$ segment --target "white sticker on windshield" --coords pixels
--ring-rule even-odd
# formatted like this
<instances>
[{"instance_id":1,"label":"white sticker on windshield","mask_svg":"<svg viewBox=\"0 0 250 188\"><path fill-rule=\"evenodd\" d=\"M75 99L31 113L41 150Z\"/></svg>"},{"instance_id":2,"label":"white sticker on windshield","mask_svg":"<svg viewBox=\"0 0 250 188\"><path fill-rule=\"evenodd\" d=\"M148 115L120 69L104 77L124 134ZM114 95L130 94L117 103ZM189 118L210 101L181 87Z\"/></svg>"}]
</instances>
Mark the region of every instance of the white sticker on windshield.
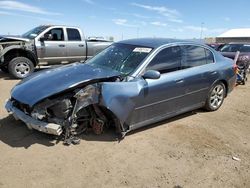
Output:
<instances>
[{"instance_id":1,"label":"white sticker on windshield","mask_svg":"<svg viewBox=\"0 0 250 188\"><path fill-rule=\"evenodd\" d=\"M153 48L148 48L138 47L134 49L133 52L145 53L149 53L152 49Z\"/></svg>"}]
</instances>

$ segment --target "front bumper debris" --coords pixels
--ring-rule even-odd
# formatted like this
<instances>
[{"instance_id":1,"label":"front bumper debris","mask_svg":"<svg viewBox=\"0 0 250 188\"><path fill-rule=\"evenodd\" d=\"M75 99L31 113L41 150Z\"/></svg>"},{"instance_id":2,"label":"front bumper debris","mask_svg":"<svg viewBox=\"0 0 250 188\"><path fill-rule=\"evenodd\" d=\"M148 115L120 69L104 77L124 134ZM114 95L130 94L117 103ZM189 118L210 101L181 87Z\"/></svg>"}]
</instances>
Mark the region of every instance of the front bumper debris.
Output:
<instances>
[{"instance_id":1,"label":"front bumper debris","mask_svg":"<svg viewBox=\"0 0 250 188\"><path fill-rule=\"evenodd\" d=\"M63 133L62 126L57 124L44 122L42 121L37 120L26 114L14 106L13 105L12 101L8 100L5 106L6 110L10 113L12 113L15 118L15 119L23 121L27 126L30 129L34 129L48 134L57 135L61 135L62 131Z\"/></svg>"}]
</instances>

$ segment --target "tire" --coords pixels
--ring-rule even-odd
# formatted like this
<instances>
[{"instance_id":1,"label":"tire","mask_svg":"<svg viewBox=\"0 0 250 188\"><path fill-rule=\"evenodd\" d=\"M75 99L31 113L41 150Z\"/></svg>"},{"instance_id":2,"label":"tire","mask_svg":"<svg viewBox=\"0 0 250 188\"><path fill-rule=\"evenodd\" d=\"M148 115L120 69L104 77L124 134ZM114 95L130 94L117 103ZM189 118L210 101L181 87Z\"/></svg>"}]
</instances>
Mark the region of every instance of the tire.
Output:
<instances>
[{"instance_id":1,"label":"tire","mask_svg":"<svg viewBox=\"0 0 250 188\"><path fill-rule=\"evenodd\" d=\"M8 63L8 68L9 72L14 78L21 79L26 77L31 74L34 70L34 65L31 60L25 57L17 57L13 59Z\"/></svg>"},{"instance_id":2,"label":"tire","mask_svg":"<svg viewBox=\"0 0 250 188\"><path fill-rule=\"evenodd\" d=\"M223 103L226 93L226 89L224 84L221 82L217 82L219 83L214 84L212 88L211 88L208 96L206 101L205 108L208 111L215 111L219 109Z\"/></svg>"},{"instance_id":3,"label":"tire","mask_svg":"<svg viewBox=\"0 0 250 188\"><path fill-rule=\"evenodd\" d=\"M5 66L1 67L0 66L1 71L5 73L9 73L8 68Z\"/></svg>"}]
</instances>

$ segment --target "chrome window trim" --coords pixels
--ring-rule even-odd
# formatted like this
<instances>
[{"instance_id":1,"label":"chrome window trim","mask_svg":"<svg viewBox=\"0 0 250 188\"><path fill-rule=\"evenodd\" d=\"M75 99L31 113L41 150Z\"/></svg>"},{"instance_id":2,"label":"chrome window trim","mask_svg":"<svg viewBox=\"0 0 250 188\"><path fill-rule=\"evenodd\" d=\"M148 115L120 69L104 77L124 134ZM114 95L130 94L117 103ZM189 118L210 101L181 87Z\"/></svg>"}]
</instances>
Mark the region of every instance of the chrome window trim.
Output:
<instances>
[{"instance_id":1,"label":"chrome window trim","mask_svg":"<svg viewBox=\"0 0 250 188\"><path fill-rule=\"evenodd\" d=\"M169 47L180 46L180 47L183 46L188 45L201 47L208 50L212 53L214 61L214 65L216 62L215 54L214 53L209 47L202 44L197 44L189 42L177 42L175 43L171 43L163 45L153 50L153 51L141 64L135 72L131 74L131 77L138 77L142 75L145 72L146 68L148 65L157 54L163 50ZM207 65L209 64L204 64L206 65L195 66L198 67ZM185 70L183 69L179 69L181 70L176 70L178 71ZM196 67L192 67L190 68L194 68ZM213 64L212 63L208 63L211 64Z\"/></svg>"}]
</instances>

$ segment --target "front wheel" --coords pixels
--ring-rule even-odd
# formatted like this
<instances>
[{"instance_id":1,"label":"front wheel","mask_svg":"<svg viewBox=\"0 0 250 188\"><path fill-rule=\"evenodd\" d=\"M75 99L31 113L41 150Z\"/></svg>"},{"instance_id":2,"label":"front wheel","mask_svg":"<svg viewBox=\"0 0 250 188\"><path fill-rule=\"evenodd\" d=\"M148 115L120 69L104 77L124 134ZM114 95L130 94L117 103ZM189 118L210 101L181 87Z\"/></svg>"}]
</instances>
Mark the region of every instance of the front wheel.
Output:
<instances>
[{"instance_id":1,"label":"front wheel","mask_svg":"<svg viewBox=\"0 0 250 188\"><path fill-rule=\"evenodd\" d=\"M207 98L205 106L205 109L209 111L215 111L219 109L223 102L225 97L226 92L225 85L223 83L219 82L220 83L216 83L211 89Z\"/></svg>"},{"instance_id":2,"label":"front wheel","mask_svg":"<svg viewBox=\"0 0 250 188\"><path fill-rule=\"evenodd\" d=\"M11 75L16 78L21 79L26 77L31 74L34 70L34 65L31 60L25 57L16 57L10 61L8 65L8 69Z\"/></svg>"}]
</instances>

